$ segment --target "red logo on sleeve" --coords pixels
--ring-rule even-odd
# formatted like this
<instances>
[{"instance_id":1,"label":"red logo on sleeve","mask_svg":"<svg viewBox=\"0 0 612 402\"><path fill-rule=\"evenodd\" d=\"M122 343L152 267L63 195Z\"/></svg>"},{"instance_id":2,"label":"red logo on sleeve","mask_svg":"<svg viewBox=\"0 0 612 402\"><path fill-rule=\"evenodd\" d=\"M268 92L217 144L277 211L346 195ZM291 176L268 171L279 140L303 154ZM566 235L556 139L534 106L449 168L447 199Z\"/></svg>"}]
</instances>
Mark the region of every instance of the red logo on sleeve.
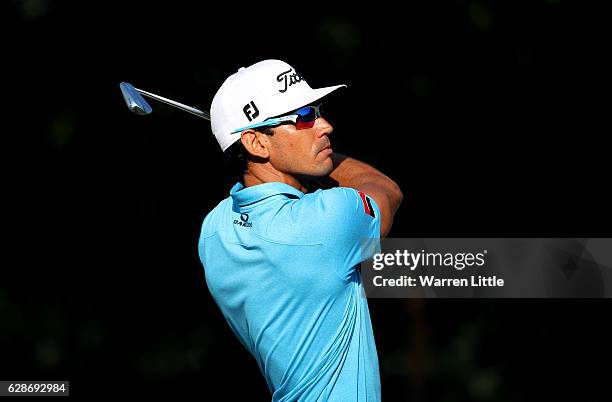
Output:
<instances>
[{"instance_id":1,"label":"red logo on sleeve","mask_svg":"<svg viewBox=\"0 0 612 402\"><path fill-rule=\"evenodd\" d=\"M365 193L358 191L360 192L358 192L361 198L362 202L364 206L364 212L368 215L372 217L375 217L375 213L373 208L371 202L370 198L364 194Z\"/></svg>"}]
</instances>

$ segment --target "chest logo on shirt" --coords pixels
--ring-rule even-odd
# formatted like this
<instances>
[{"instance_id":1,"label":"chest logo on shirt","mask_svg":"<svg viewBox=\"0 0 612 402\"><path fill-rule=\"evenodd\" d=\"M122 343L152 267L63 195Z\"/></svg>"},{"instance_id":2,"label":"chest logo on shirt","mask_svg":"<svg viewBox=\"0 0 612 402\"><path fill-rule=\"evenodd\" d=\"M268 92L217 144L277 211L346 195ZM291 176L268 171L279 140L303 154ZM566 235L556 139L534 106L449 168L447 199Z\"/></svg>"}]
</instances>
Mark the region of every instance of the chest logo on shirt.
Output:
<instances>
[{"instance_id":1,"label":"chest logo on shirt","mask_svg":"<svg viewBox=\"0 0 612 402\"><path fill-rule=\"evenodd\" d=\"M245 213L241 213L240 218L240 220L236 219L232 222L236 225L242 226L245 227L252 227L252 222L248 222L249 218L249 215Z\"/></svg>"}]
</instances>

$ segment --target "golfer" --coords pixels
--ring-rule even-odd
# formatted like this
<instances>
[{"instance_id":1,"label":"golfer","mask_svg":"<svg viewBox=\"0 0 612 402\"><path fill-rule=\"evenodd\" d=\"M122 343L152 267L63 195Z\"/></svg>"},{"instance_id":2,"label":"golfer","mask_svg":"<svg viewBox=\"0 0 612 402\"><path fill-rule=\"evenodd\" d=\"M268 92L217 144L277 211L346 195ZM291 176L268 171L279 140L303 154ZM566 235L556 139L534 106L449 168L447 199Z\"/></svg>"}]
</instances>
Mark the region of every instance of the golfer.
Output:
<instances>
[{"instance_id":1,"label":"golfer","mask_svg":"<svg viewBox=\"0 0 612 402\"><path fill-rule=\"evenodd\" d=\"M226 79L217 92L211 106L211 128L231 167L240 176L227 197L204 218L199 241L199 253L209 290L235 335L256 360L272 394L272 401L380 401L381 395L377 352L367 304L359 270L360 264L380 248L379 240L389 232L403 195L396 183L369 164L332 152L332 127L321 114L321 99L344 85L313 90L292 66L280 60L264 60L238 71ZM335 183L336 187L314 190L322 180Z\"/></svg>"}]
</instances>

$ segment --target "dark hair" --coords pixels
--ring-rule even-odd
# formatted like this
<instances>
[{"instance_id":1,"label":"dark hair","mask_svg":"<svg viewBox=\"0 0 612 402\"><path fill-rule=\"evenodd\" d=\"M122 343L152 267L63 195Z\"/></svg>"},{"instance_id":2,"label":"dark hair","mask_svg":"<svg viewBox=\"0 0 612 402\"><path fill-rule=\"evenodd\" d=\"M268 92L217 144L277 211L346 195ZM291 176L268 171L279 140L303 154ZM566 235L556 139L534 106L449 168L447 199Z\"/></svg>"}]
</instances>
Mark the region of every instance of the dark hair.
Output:
<instances>
[{"instance_id":1,"label":"dark hair","mask_svg":"<svg viewBox=\"0 0 612 402\"><path fill-rule=\"evenodd\" d=\"M245 172L249 161L255 158L248 152L240 140L236 140L224 153L224 159L229 169L229 172L233 178L241 182L243 181L243 175ZM255 130L267 135L273 135L273 129L270 127L262 127Z\"/></svg>"}]
</instances>

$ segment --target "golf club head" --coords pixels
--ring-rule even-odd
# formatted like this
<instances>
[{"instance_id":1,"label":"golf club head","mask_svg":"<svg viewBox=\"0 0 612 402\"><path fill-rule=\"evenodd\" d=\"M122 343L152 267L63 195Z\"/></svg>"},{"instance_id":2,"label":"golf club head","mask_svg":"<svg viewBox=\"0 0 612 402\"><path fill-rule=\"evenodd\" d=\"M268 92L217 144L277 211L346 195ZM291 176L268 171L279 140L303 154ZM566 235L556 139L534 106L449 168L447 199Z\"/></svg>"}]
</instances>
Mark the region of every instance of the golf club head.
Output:
<instances>
[{"instance_id":1,"label":"golf club head","mask_svg":"<svg viewBox=\"0 0 612 402\"><path fill-rule=\"evenodd\" d=\"M120 88L127 106L133 112L140 115L146 115L151 114L152 110L151 106L147 103L140 93L130 84L125 82L120 82Z\"/></svg>"}]
</instances>

